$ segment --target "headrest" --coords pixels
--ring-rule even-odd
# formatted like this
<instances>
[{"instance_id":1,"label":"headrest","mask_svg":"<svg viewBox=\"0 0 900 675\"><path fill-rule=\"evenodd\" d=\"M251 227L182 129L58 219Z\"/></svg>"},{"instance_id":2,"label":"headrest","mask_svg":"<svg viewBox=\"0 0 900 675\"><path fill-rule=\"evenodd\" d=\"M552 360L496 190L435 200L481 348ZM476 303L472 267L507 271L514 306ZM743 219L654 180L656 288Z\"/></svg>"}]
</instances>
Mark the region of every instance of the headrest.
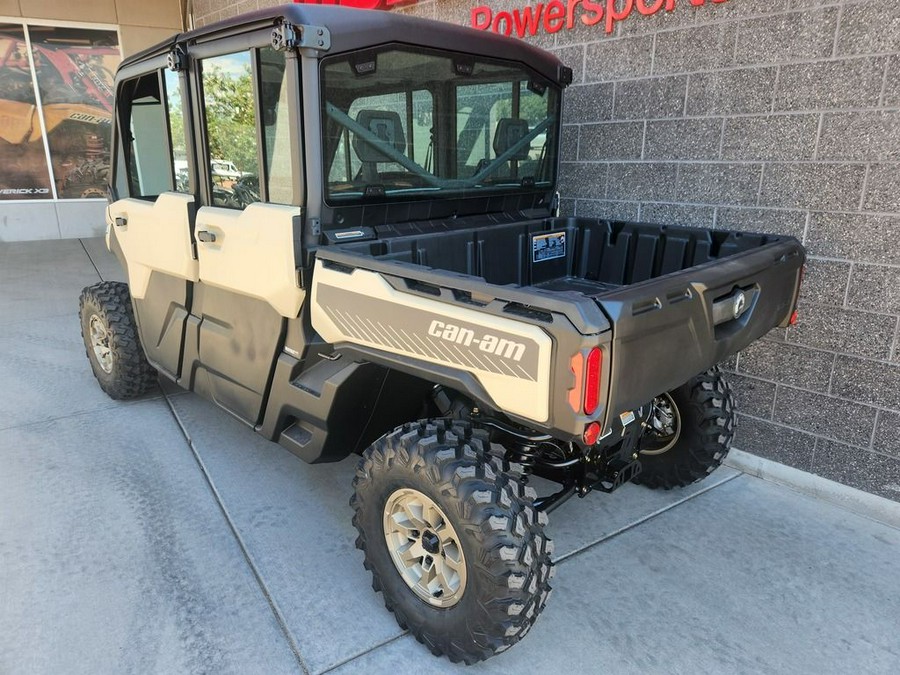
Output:
<instances>
[{"instance_id":1,"label":"headrest","mask_svg":"<svg viewBox=\"0 0 900 675\"><path fill-rule=\"evenodd\" d=\"M372 110L360 110L356 119L357 123L369 131L378 138L402 153L407 149L400 115L394 111ZM362 162L386 162L393 161L376 147L367 142L355 133L352 140L354 150Z\"/></svg>"},{"instance_id":2,"label":"headrest","mask_svg":"<svg viewBox=\"0 0 900 675\"><path fill-rule=\"evenodd\" d=\"M527 120L515 118L502 118L498 121L493 141L493 149L498 157L505 152L529 133L529 126ZM528 158L530 149L530 144L524 144L509 160L524 160Z\"/></svg>"}]
</instances>

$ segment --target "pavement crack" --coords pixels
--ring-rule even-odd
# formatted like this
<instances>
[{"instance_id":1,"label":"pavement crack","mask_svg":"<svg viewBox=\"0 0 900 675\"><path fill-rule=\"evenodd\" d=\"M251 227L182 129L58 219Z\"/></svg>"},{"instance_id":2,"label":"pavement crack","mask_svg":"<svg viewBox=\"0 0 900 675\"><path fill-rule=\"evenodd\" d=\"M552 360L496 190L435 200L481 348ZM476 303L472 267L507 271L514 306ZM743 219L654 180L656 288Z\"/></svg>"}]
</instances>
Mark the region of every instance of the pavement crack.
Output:
<instances>
[{"instance_id":1,"label":"pavement crack","mask_svg":"<svg viewBox=\"0 0 900 675\"><path fill-rule=\"evenodd\" d=\"M245 560L274 616L302 672L306 675L310 675L310 671L301 653L298 643L289 628L283 613L265 581L257 565L211 477L189 433L177 412L168 395L164 393L163 398L183 435L192 454L212 494L215 501L239 547Z\"/></svg>"},{"instance_id":2,"label":"pavement crack","mask_svg":"<svg viewBox=\"0 0 900 675\"><path fill-rule=\"evenodd\" d=\"M615 530L584 546L560 557L552 562L557 565L590 550L595 547L628 531L661 515L682 504L721 486L743 475L743 473L737 473L682 498L651 513L635 521Z\"/></svg>"},{"instance_id":3,"label":"pavement crack","mask_svg":"<svg viewBox=\"0 0 900 675\"><path fill-rule=\"evenodd\" d=\"M334 664L316 674L317 675L324 675L327 673L332 672L340 668L365 655L391 644L396 641L409 634L409 631L404 631L399 634L370 647L365 649Z\"/></svg>"},{"instance_id":4,"label":"pavement crack","mask_svg":"<svg viewBox=\"0 0 900 675\"><path fill-rule=\"evenodd\" d=\"M78 239L79 243L84 251L87 257L98 276L101 281L105 281L97 266L95 262L91 256L84 243L83 239Z\"/></svg>"}]
</instances>

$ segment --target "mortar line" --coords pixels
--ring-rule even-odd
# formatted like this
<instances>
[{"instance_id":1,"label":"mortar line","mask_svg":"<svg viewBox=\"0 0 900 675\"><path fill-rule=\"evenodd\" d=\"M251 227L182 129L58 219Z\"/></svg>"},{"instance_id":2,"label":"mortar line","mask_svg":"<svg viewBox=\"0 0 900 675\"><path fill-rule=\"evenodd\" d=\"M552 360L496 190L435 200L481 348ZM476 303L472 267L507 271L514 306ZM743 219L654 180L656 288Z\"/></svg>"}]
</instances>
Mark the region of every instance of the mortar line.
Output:
<instances>
[{"instance_id":1,"label":"mortar line","mask_svg":"<svg viewBox=\"0 0 900 675\"><path fill-rule=\"evenodd\" d=\"M105 281L94 261L84 244L83 239L79 238L78 241L84 251L96 273L101 281Z\"/></svg>"},{"instance_id":2,"label":"mortar line","mask_svg":"<svg viewBox=\"0 0 900 675\"><path fill-rule=\"evenodd\" d=\"M771 98L771 102L769 106L769 113L774 113L776 110L776 105L778 98L778 90L780 83L780 77L782 68L782 64L774 65L775 69L775 76L773 81Z\"/></svg>"},{"instance_id":3,"label":"mortar line","mask_svg":"<svg viewBox=\"0 0 900 675\"><path fill-rule=\"evenodd\" d=\"M384 647L410 634L408 630L405 630L399 634L361 651L340 661L315 674L318 675L324 675L337 669L345 665L374 651Z\"/></svg>"},{"instance_id":4,"label":"mortar line","mask_svg":"<svg viewBox=\"0 0 900 675\"><path fill-rule=\"evenodd\" d=\"M670 27L659 28L654 31L636 32L625 34L618 32L612 35L600 39L607 41L615 41L633 38L646 38L652 34L671 33L703 27L722 27L756 19L765 19L793 13L798 14L803 12L807 8L797 7L792 7L771 12L758 12L735 17L706 19L698 16L698 20L694 23L678 25ZM822 10L836 7L840 5L840 0L829 0L815 8ZM859 4L865 0L847 0L852 4ZM617 26L620 30L626 26L620 22ZM590 44L590 42L581 42L580 44Z\"/></svg>"},{"instance_id":5,"label":"mortar line","mask_svg":"<svg viewBox=\"0 0 900 675\"><path fill-rule=\"evenodd\" d=\"M869 443L867 449L871 451L875 451L874 442L881 418L884 415L882 410L877 411L870 436Z\"/></svg>"},{"instance_id":6,"label":"mortar line","mask_svg":"<svg viewBox=\"0 0 900 675\"><path fill-rule=\"evenodd\" d=\"M889 412L896 412L895 408L881 404L852 399L835 394L824 392L820 389L814 389L786 382L774 380L743 370L736 374L746 378L784 387L791 389L864 407L876 410L880 409ZM837 358L841 356L858 360L867 360L856 355L832 352L805 347L796 343L769 342L775 344L785 344L791 346L799 346L810 351L816 351L831 356L833 360L832 367L834 367ZM877 362L870 359L868 361L890 366L897 367L898 364L885 361ZM743 414L748 414L740 411Z\"/></svg>"},{"instance_id":7,"label":"mortar line","mask_svg":"<svg viewBox=\"0 0 900 675\"><path fill-rule=\"evenodd\" d=\"M831 57L838 57L838 46L841 29L842 20L843 18L844 5L842 2L838 7L838 11L835 26L835 32L832 47Z\"/></svg>"},{"instance_id":8,"label":"mortar line","mask_svg":"<svg viewBox=\"0 0 900 675\"><path fill-rule=\"evenodd\" d=\"M839 354L835 353L832 358L832 362L830 370L829 377L826 390L826 394L832 396L837 396L833 391L833 385L835 373L837 369L838 355ZM853 403L859 403L861 402L855 401ZM843 397L838 396L839 399ZM877 416L877 410L876 412L876 418Z\"/></svg>"},{"instance_id":9,"label":"mortar line","mask_svg":"<svg viewBox=\"0 0 900 675\"><path fill-rule=\"evenodd\" d=\"M625 121L640 121L644 119L651 122L658 122L682 120L706 120L724 115L731 119L740 119L770 117L811 116L823 114L866 113L895 113L900 112L900 106L893 105L881 107L874 105L866 107L855 106L849 107L818 107L784 110L771 110L751 112L724 112L714 107L705 112L698 114L687 114L685 109L682 114L674 116L620 116L615 114L610 118L591 123L598 124ZM813 162L824 161L834 163L846 163L846 160L798 160L790 159L788 160L771 160L781 162L794 162L798 161ZM598 84L617 84L623 82L636 82L643 78L633 80L612 82L602 82ZM861 163L865 160L849 160L854 163ZM652 79L662 79L662 77L657 77ZM566 124L574 124L573 121Z\"/></svg>"},{"instance_id":10,"label":"mortar line","mask_svg":"<svg viewBox=\"0 0 900 675\"><path fill-rule=\"evenodd\" d=\"M692 74L698 75L731 73L742 70L752 70L777 68L776 85L778 84L781 69L785 67L808 66L823 64L839 64L846 61L875 60L890 59L896 52L885 51L868 54L792 60L784 62L769 62L747 66L748 65L736 65L720 67L704 68L697 70L688 70L658 71L631 76L614 74L614 75L600 73L595 76L601 79L584 80L584 84L600 84L652 78L677 77ZM773 105L775 98L776 88L773 92ZM877 104L873 104L869 108L877 108Z\"/></svg>"},{"instance_id":11,"label":"mortar line","mask_svg":"<svg viewBox=\"0 0 900 675\"><path fill-rule=\"evenodd\" d=\"M775 421L775 414L777 403L779 389L782 387L781 383L776 383L773 393L773 397L771 406L770 411L770 419Z\"/></svg>"},{"instance_id":12,"label":"mortar line","mask_svg":"<svg viewBox=\"0 0 900 675\"><path fill-rule=\"evenodd\" d=\"M824 112L820 112L819 115L817 126L816 136L814 146L814 150L812 159L816 161L819 159L819 149L821 138L822 131L824 123Z\"/></svg>"},{"instance_id":13,"label":"mortar line","mask_svg":"<svg viewBox=\"0 0 900 675\"><path fill-rule=\"evenodd\" d=\"M164 399L184 438L218 507L224 518L245 560L273 614L302 672L306 675L310 675L310 671L301 653L297 642L287 625L286 620L277 602L268 587L255 561L228 510L185 426L168 396L163 394Z\"/></svg>"},{"instance_id":14,"label":"mortar line","mask_svg":"<svg viewBox=\"0 0 900 675\"><path fill-rule=\"evenodd\" d=\"M726 126L727 117L723 116L721 121L720 138L719 146L718 151L718 155L717 159L722 162L723 158L723 153L725 136Z\"/></svg>"},{"instance_id":15,"label":"mortar line","mask_svg":"<svg viewBox=\"0 0 900 675\"><path fill-rule=\"evenodd\" d=\"M760 165L760 176L756 198L755 204L753 206L759 207L761 205L762 197L762 191L763 185L766 166L766 162L762 162Z\"/></svg>"},{"instance_id":16,"label":"mortar line","mask_svg":"<svg viewBox=\"0 0 900 675\"><path fill-rule=\"evenodd\" d=\"M743 475L743 471L720 481L682 498L675 502L659 509L645 516L638 520L615 530L592 542L553 561L554 565L558 565L565 561L582 554L602 543L618 536L636 527L665 513L686 502L721 486Z\"/></svg>"},{"instance_id":17,"label":"mortar line","mask_svg":"<svg viewBox=\"0 0 900 675\"><path fill-rule=\"evenodd\" d=\"M861 193L859 202L858 211L863 211L865 204L865 200L868 187L869 175L870 175L871 163L866 163L865 168L861 190Z\"/></svg>"},{"instance_id":18,"label":"mortar line","mask_svg":"<svg viewBox=\"0 0 900 675\"><path fill-rule=\"evenodd\" d=\"M850 309L849 300L849 294L852 283L853 276L856 271L856 261L850 261L850 267L849 265L848 275L845 287L845 291L843 295L842 308L846 309Z\"/></svg>"},{"instance_id":19,"label":"mortar line","mask_svg":"<svg viewBox=\"0 0 900 675\"><path fill-rule=\"evenodd\" d=\"M812 431L791 426L785 423L774 420L770 420L754 415L742 412L739 412L740 417L745 417L749 419L771 425L787 431L802 434L822 442L832 443L867 452L874 455L891 459L896 459L896 456L852 442L822 435ZM891 409L885 409L885 412L893 413L895 411ZM742 450L752 454L756 454L749 450ZM815 473L815 471L810 471L810 473Z\"/></svg>"},{"instance_id":20,"label":"mortar line","mask_svg":"<svg viewBox=\"0 0 900 675\"><path fill-rule=\"evenodd\" d=\"M887 84L889 77L890 68L891 62L891 58L889 57L885 60L885 64L881 91L879 96L878 107L883 109L886 95L887 91Z\"/></svg>"},{"instance_id":21,"label":"mortar line","mask_svg":"<svg viewBox=\"0 0 900 675\"><path fill-rule=\"evenodd\" d=\"M895 329L895 333L894 340L890 356L890 362L893 363L895 358L900 357L900 322L899 320Z\"/></svg>"}]
</instances>

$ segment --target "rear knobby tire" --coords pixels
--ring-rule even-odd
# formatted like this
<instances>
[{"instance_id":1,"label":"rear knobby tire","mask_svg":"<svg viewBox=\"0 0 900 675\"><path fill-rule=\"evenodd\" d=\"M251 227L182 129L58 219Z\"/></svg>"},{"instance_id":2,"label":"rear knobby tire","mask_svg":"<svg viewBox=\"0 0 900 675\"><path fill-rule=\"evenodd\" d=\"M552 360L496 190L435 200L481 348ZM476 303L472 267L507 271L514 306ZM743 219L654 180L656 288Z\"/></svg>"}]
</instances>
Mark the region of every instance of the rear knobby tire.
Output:
<instances>
[{"instance_id":1,"label":"rear knobby tire","mask_svg":"<svg viewBox=\"0 0 900 675\"><path fill-rule=\"evenodd\" d=\"M714 367L668 393L680 416L680 426L678 439L671 448L661 454L652 455L640 454L642 471L633 481L652 488L669 489L688 485L703 479L722 463L730 448L735 426L734 401L732 391L719 367Z\"/></svg>"},{"instance_id":2,"label":"rear knobby tire","mask_svg":"<svg viewBox=\"0 0 900 675\"><path fill-rule=\"evenodd\" d=\"M83 341L92 370L102 390L114 399L128 399L144 394L158 385L156 371L147 361L139 338L127 284L107 281L85 288L80 295L79 311Z\"/></svg>"},{"instance_id":3,"label":"rear knobby tire","mask_svg":"<svg viewBox=\"0 0 900 675\"><path fill-rule=\"evenodd\" d=\"M533 507L535 492L501 469L501 461L488 455L489 443L487 433L467 422L439 419L406 424L383 436L363 453L354 481L353 522L359 533L356 544L365 554L364 566L372 573L374 590L382 592L387 609L393 612L400 627L407 629L435 655L445 655L453 662L475 663L511 647L530 630L550 595L552 544L542 531L548 518ZM463 554L466 579L464 589L453 605L437 608L415 593L394 563L385 538L384 509L394 494L409 489L420 492L434 502L452 526Z\"/></svg>"}]
</instances>

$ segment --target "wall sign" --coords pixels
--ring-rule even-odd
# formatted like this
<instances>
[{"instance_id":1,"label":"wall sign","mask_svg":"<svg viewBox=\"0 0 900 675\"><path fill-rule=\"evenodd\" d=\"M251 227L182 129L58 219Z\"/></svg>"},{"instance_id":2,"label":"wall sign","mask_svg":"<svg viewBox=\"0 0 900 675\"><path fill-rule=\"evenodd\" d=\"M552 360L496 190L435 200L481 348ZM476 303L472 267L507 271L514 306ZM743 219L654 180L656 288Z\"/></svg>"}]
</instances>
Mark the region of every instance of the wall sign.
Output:
<instances>
[{"instance_id":1,"label":"wall sign","mask_svg":"<svg viewBox=\"0 0 900 675\"><path fill-rule=\"evenodd\" d=\"M533 36L541 31L551 34L565 29L570 30L579 25L591 27L602 23L607 34L612 33L617 22L627 20L635 11L642 16L651 16L663 10L669 12L686 5L697 7L706 4L705 0L674 0L551 0L527 5L519 9L496 11L486 5L473 7L471 14L471 27L506 35L515 35L519 37ZM720 4L728 0L709 0L710 4Z\"/></svg>"},{"instance_id":2,"label":"wall sign","mask_svg":"<svg viewBox=\"0 0 900 675\"><path fill-rule=\"evenodd\" d=\"M669 12L686 5L697 7L707 4L721 4L728 0L549 0L524 5L518 9L496 11L487 5L478 5L471 9L471 27L509 36L514 35L521 38L535 35L542 31L549 34L572 29L580 25L591 27L602 24L606 33L612 33L617 22L624 21L635 13L645 16L652 16L663 10ZM365 9L389 10L395 7L417 4L419 0L293 0L299 4L337 5Z\"/></svg>"}]
</instances>

